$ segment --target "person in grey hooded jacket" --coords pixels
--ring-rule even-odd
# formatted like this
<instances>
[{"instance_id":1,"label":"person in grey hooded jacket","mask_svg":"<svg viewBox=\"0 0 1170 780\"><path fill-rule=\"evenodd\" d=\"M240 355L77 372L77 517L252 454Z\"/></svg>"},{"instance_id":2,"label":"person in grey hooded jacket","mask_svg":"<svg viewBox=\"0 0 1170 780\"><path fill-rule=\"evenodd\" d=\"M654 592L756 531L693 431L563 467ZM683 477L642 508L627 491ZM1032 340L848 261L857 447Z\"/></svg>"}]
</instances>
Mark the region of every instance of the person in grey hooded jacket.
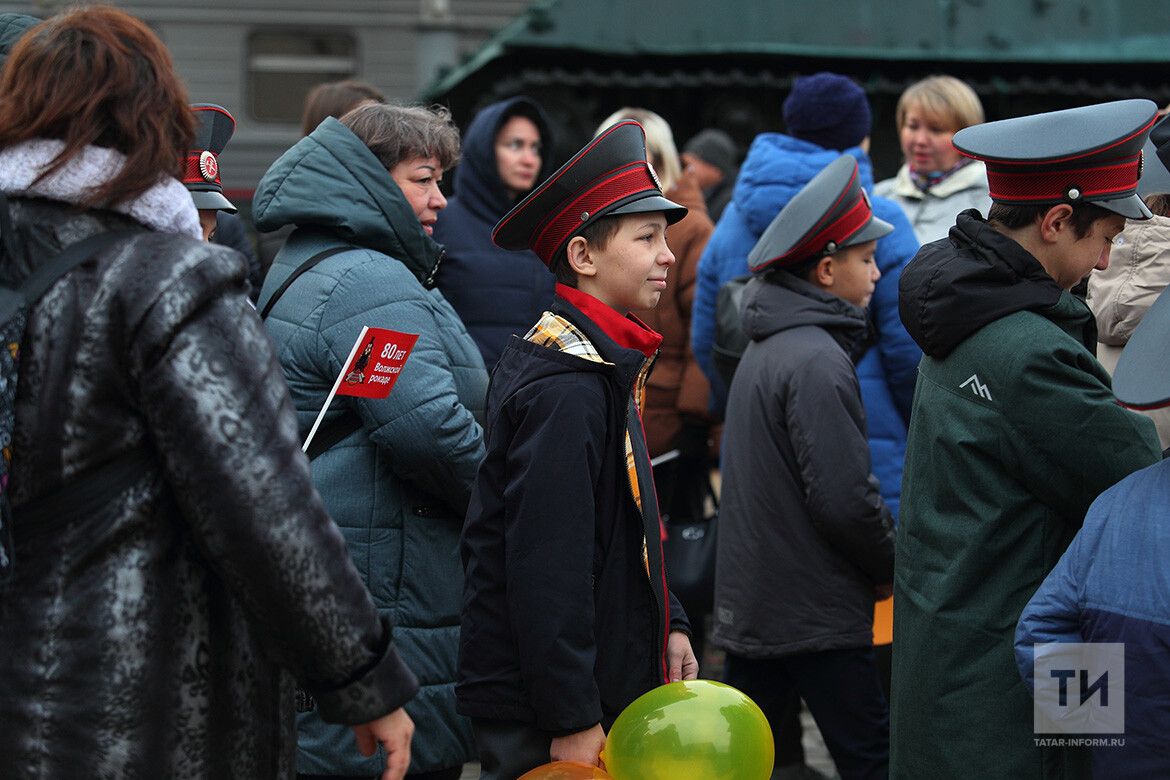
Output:
<instances>
[{"instance_id":1,"label":"person in grey hooded jacket","mask_svg":"<svg viewBox=\"0 0 1170 780\"><path fill-rule=\"evenodd\" d=\"M755 276L744 289L741 309L745 333L751 338L729 390L723 449L723 483L715 590L715 643L728 651L724 680L752 697L774 724L793 690L807 703L843 778L885 778L888 755L888 713L872 650L871 622L875 597L888 597L893 575L893 522L872 475L860 388L853 362L864 346L867 327L864 308L880 275L873 257L877 239L894 229L872 215L853 157L843 156L823 169L775 218L747 259Z\"/></svg>"},{"instance_id":2,"label":"person in grey hooded jacket","mask_svg":"<svg viewBox=\"0 0 1170 780\"><path fill-rule=\"evenodd\" d=\"M313 461L313 479L380 611L391 618L400 653L419 678L420 692L407 708L417 727L409 777L456 778L473 751L470 724L455 712L454 687L460 618L462 575L458 546L463 517L484 448L480 424L488 380L479 351L449 304L432 285L443 251L428 235L445 202L437 181L458 155L458 134L444 110L372 104L356 108L339 120L329 118L277 160L262 179L254 201L256 223L267 231L289 223L297 226L271 268L258 301L262 310L293 270L325 248L341 248L298 278L272 307L267 321L305 436L324 403L363 325L419 335L417 341L388 398L335 397L326 420L348 417L352 431ZM375 762L349 755L352 737L310 711L299 715L298 772L309 775L373 776Z\"/></svg>"}]
</instances>

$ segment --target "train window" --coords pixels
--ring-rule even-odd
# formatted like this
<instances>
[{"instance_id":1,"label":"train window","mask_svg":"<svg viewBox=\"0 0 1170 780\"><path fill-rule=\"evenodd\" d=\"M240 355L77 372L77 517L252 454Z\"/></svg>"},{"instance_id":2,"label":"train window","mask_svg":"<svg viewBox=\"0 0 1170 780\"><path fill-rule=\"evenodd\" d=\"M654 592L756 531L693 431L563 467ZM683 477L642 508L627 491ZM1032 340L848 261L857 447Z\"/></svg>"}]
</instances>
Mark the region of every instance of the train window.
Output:
<instances>
[{"instance_id":1,"label":"train window","mask_svg":"<svg viewBox=\"0 0 1170 780\"><path fill-rule=\"evenodd\" d=\"M254 32L249 41L248 73L250 112L256 120L299 124L305 95L314 86L320 83L355 77L357 73L357 56L355 39L349 34L287 30Z\"/></svg>"}]
</instances>

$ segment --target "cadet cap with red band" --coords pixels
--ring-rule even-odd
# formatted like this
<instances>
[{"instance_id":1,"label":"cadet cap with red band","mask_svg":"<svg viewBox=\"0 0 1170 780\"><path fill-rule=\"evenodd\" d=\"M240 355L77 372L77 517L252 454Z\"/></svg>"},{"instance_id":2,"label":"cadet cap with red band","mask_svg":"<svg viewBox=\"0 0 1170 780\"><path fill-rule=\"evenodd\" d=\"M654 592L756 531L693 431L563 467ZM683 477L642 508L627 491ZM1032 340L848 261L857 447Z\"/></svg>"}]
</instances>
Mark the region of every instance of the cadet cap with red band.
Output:
<instances>
[{"instance_id":1,"label":"cadet cap with red band","mask_svg":"<svg viewBox=\"0 0 1170 780\"><path fill-rule=\"evenodd\" d=\"M892 232L894 226L873 216L868 196L861 185L856 158L847 155L838 158L819 173L786 205L772 221L748 256L748 266L754 274L776 267L780 268L794 266L809 260L831 255L845 248L880 238Z\"/></svg>"},{"instance_id":2,"label":"cadet cap with red band","mask_svg":"<svg viewBox=\"0 0 1170 780\"><path fill-rule=\"evenodd\" d=\"M680 220L688 213L686 208L663 197L659 180L647 160L644 129L635 121L622 121L604 130L506 214L493 229L492 238L496 245L509 250L531 249L547 266L571 238L587 226L606 216L663 211L668 225Z\"/></svg>"},{"instance_id":3,"label":"cadet cap with red band","mask_svg":"<svg viewBox=\"0 0 1170 780\"><path fill-rule=\"evenodd\" d=\"M191 108L197 120L196 136L193 146L185 155L182 181L189 191L197 209L206 210L219 210L234 214L238 209L224 196L219 171L218 158L234 133L235 123L234 117L223 107L213 104L193 104Z\"/></svg>"},{"instance_id":4,"label":"cadet cap with red band","mask_svg":"<svg viewBox=\"0 0 1170 780\"><path fill-rule=\"evenodd\" d=\"M1156 119L1157 107L1151 100L1131 99L986 123L965 128L954 135L953 145L960 154L985 162L991 200L1007 205L1035 205L1089 202L1131 219L1144 220L1152 215L1136 192L1142 169L1142 148Z\"/></svg>"}]
</instances>

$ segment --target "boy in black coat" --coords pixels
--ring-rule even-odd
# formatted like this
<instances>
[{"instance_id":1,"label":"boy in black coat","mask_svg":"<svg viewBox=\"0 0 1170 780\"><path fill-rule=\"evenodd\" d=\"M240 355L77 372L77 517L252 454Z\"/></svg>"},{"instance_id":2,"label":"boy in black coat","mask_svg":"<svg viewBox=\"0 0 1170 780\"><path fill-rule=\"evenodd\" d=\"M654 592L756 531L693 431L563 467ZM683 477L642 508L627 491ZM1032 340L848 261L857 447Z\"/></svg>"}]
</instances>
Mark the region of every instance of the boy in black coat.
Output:
<instances>
[{"instance_id":1,"label":"boy in black coat","mask_svg":"<svg viewBox=\"0 0 1170 780\"><path fill-rule=\"evenodd\" d=\"M754 698L776 729L791 696L799 695L811 709L843 780L874 780L888 776L888 712L874 660L871 625L875 598L889 596L894 564L894 524L872 475L860 389L854 363L864 349L867 331L865 308L880 274L874 260L875 242L893 228L873 215L853 158L845 155L827 166L788 203L764 233L747 260L755 276L745 287L740 308L745 332L751 339L730 386L723 445L723 483L715 585L715 643L727 651L724 681Z\"/></svg>"},{"instance_id":2,"label":"boy in black coat","mask_svg":"<svg viewBox=\"0 0 1170 780\"><path fill-rule=\"evenodd\" d=\"M512 337L493 373L488 400L487 451L469 507L461 546L466 576L457 697L459 711L472 718L485 778L513 778L551 760L575 760L597 765L608 726L634 698L662 683L697 676L685 614L666 586L657 503L640 414L646 379L661 338L627 312L656 305L674 258L665 244L665 229L687 210L664 198L646 155L643 129L633 121L609 127L504 217L493 232L493 240L505 249L530 249L551 267L558 281L554 303L524 338Z\"/></svg>"}]
</instances>

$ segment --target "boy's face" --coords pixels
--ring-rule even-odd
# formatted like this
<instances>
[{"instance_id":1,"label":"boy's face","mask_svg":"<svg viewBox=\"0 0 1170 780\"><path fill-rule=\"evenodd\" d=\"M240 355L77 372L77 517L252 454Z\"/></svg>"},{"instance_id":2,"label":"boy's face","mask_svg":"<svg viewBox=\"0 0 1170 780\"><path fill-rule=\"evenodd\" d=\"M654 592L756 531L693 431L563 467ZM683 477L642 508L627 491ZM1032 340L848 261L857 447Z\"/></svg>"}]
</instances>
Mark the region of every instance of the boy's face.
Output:
<instances>
[{"instance_id":1,"label":"boy's face","mask_svg":"<svg viewBox=\"0 0 1170 780\"><path fill-rule=\"evenodd\" d=\"M831 257L831 285L827 287L829 291L861 308L866 308L874 292L876 283L881 275L874 258L877 241L871 241L842 249Z\"/></svg>"},{"instance_id":2,"label":"boy's face","mask_svg":"<svg viewBox=\"0 0 1170 780\"><path fill-rule=\"evenodd\" d=\"M619 227L604 248L589 247L594 272L591 276L579 276L579 287L621 313L656 307L665 288L668 269L676 261L665 241L666 219L662 212L621 215Z\"/></svg>"},{"instance_id":3,"label":"boy's face","mask_svg":"<svg viewBox=\"0 0 1170 780\"><path fill-rule=\"evenodd\" d=\"M1085 236L1078 238L1070 225L1060 233L1055 261L1046 269L1062 289L1069 290L1096 269L1105 270L1108 266L1112 241L1125 226L1125 218L1117 214L1111 214L1091 223L1090 228Z\"/></svg>"}]
</instances>

